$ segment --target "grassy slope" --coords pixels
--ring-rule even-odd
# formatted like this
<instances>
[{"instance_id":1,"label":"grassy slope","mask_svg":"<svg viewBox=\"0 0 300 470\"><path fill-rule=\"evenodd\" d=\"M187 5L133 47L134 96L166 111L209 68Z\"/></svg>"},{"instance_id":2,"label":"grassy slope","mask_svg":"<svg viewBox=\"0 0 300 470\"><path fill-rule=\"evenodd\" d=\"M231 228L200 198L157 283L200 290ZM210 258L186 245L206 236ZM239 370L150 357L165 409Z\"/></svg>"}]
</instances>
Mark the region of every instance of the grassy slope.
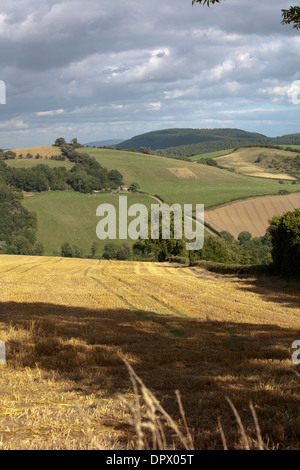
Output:
<instances>
[{"instance_id":1,"label":"grassy slope","mask_svg":"<svg viewBox=\"0 0 300 470\"><path fill-rule=\"evenodd\" d=\"M299 150L300 152L300 145L280 145L278 146L284 149L288 148L292 148L296 150Z\"/></svg>"},{"instance_id":2,"label":"grassy slope","mask_svg":"<svg viewBox=\"0 0 300 470\"><path fill-rule=\"evenodd\" d=\"M50 168L59 167L64 167L68 170L71 169L74 164L68 160L64 161L59 161L47 159L30 159L22 158L24 159L19 159L5 160L5 163L9 166L17 168L31 168L37 165L41 164L45 164L49 166Z\"/></svg>"},{"instance_id":3,"label":"grassy slope","mask_svg":"<svg viewBox=\"0 0 300 470\"><path fill-rule=\"evenodd\" d=\"M247 177L204 165L161 157L130 152L105 149L86 149L86 152L95 157L101 164L109 169L116 168L123 174L125 183L129 184L135 181L139 183L142 191L154 195L159 195L165 202L192 203L205 204L205 209L234 200L254 196L269 194L276 194L284 186L273 180ZM23 205L28 209L37 213L38 219L38 240L44 244L45 250L45 255L52 255L54 251L60 251L61 244L67 241L77 244L87 256L90 252L91 246L94 241L99 241L99 253L101 253L106 242L98 240L95 233L97 219L95 215L96 207L103 202L109 202L118 208L118 196L105 194L86 195L72 192L50 192L37 195L24 200ZM169 168L178 169L187 168L195 175L194 179L180 179ZM67 163L48 160L11 160L9 164L24 163L30 165L37 162L47 163L54 166ZM136 202L144 203L148 208L154 201L146 196L129 195L129 204ZM284 188L292 192L299 189L298 185L285 184Z\"/></svg>"},{"instance_id":4,"label":"grassy slope","mask_svg":"<svg viewBox=\"0 0 300 470\"><path fill-rule=\"evenodd\" d=\"M44 193L27 198L21 202L27 209L37 213L38 221L38 230L37 234L38 240L44 244L45 250L45 255L52 255L54 251L60 252L61 244L67 241L75 244L82 249L85 255L89 255L93 241L99 242L99 252L101 255L104 246L108 240L104 241L98 239L96 235L96 226L100 219L96 217L96 210L99 205L105 203L113 204L118 209L119 200L118 195L102 194L87 195L70 191L59 192ZM147 196L132 195L128 195L128 205L135 203L140 203L144 204L148 207L156 202ZM133 243L130 239L128 243Z\"/></svg>"},{"instance_id":5,"label":"grassy slope","mask_svg":"<svg viewBox=\"0 0 300 470\"><path fill-rule=\"evenodd\" d=\"M199 204L204 204L208 208L234 200L254 196L272 194L277 194L282 187L277 181L265 179L249 177L229 172L205 165L166 158L157 156L106 149L85 149L89 154L97 159L101 164L109 169L116 168L123 174L125 183L138 182L142 191L161 196L165 202L171 202ZM187 168L195 174L195 179L179 179L168 168ZM284 188L292 192L299 190L298 185L285 185Z\"/></svg>"}]
</instances>

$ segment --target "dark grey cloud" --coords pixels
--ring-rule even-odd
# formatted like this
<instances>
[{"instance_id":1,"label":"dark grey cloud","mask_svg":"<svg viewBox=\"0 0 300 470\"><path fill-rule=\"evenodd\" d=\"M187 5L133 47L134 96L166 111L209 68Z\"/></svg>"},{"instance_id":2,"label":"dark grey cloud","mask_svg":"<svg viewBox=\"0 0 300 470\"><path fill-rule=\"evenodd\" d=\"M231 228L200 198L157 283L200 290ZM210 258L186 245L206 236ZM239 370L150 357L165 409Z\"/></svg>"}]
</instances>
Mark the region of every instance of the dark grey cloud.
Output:
<instances>
[{"instance_id":1,"label":"dark grey cloud","mask_svg":"<svg viewBox=\"0 0 300 470\"><path fill-rule=\"evenodd\" d=\"M0 7L0 79L5 81L7 88L6 105L0 105L0 146L4 148L52 143L59 134L69 139L77 135L81 142L116 137L126 138L141 132L164 127L237 127L273 135L299 131L299 105L295 99L298 86L300 95L300 34L290 27L281 25L281 9L289 7L289 1L269 0L260 1L228 0L208 8L177 0L152 0L148 3L137 0L42 0L2 0Z\"/></svg>"}]
</instances>

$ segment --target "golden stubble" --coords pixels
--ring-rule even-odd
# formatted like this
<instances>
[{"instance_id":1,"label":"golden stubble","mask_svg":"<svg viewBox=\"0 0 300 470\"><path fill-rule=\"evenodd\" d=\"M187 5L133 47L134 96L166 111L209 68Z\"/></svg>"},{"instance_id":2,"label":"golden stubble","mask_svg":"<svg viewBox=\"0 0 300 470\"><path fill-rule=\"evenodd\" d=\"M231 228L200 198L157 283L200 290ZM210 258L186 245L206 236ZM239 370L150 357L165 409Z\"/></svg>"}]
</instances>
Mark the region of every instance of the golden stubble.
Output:
<instances>
[{"instance_id":1,"label":"golden stubble","mask_svg":"<svg viewBox=\"0 0 300 470\"><path fill-rule=\"evenodd\" d=\"M168 449L183 448L189 441L197 449L235 448L244 448L245 442L233 410L237 411L243 424L249 448L260 448L263 442L269 448L298 448L298 436L300 432L299 383L297 368L291 361L291 343L299 337L300 324L299 291L277 279L227 276L210 273L202 269L169 264L88 260L2 255L0 261L0 340L6 342L7 364L1 367L0 412L0 447L4 449L129 449L162 445ZM132 374L143 386L139 401L139 414L145 440L142 445L132 421L132 412L137 413L137 395L132 382ZM154 421L163 409L162 421ZM161 431L155 434L155 422ZM180 434L174 433L174 422Z\"/></svg>"}]
</instances>

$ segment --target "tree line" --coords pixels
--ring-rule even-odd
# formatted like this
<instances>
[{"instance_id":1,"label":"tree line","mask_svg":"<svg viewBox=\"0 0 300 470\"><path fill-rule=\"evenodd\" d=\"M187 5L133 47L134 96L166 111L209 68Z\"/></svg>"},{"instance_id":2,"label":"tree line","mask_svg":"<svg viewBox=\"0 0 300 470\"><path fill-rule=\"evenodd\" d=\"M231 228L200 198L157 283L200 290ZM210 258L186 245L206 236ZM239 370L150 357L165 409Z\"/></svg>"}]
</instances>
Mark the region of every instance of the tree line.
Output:
<instances>
[{"instance_id":1,"label":"tree line","mask_svg":"<svg viewBox=\"0 0 300 470\"><path fill-rule=\"evenodd\" d=\"M0 171L4 182L9 186L18 190L29 192L35 192L63 190L71 189L83 193L89 193L99 190L103 190L115 189L123 184L123 176L118 170L114 169L109 171L105 168L93 157L84 152L79 152L77 149L83 146L75 139L68 145L62 137L56 140L55 146L60 146L62 157L74 163L73 167L69 171L64 167L59 167L51 168L46 164L39 163L31 168L18 168L7 166L4 160L0 158Z\"/></svg>"},{"instance_id":2,"label":"tree line","mask_svg":"<svg viewBox=\"0 0 300 470\"><path fill-rule=\"evenodd\" d=\"M219 236L206 235L202 249L195 251L186 251L185 246L186 239L174 239L174 218L171 217L171 239L162 239L160 226L160 239L152 239L138 240L131 246L128 242L107 241L101 254L99 252L99 244L94 242L89 253L84 255L76 245L66 242L61 246L61 251L54 254L66 257L77 257L124 260L190 263L190 265L200 265L204 262L210 263L214 268L218 268L220 272L226 272L231 267L231 272L243 272L243 267L248 268L244 272L254 272L252 268L260 268L259 272L280 276L286 278L300 278L300 208L270 219L269 226L264 236L254 237L247 231L240 232L236 240L228 231L221 231Z\"/></svg>"},{"instance_id":3,"label":"tree line","mask_svg":"<svg viewBox=\"0 0 300 470\"><path fill-rule=\"evenodd\" d=\"M153 240L149 238L145 240L138 240L133 246L134 253L158 261L172 261L184 262L188 259L190 265L196 264L204 260L229 266L261 266L263 272L289 278L300 278L300 208L294 211L290 211L280 216L271 218L265 235L260 237L254 237L247 231L242 231L236 239L228 231L222 231L219 236L206 235L202 249L195 251L185 251L185 239L179 240L174 239L174 218L171 218L171 239L165 241L160 234L159 239Z\"/></svg>"},{"instance_id":4,"label":"tree line","mask_svg":"<svg viewBox=\"0 0 300 470\"><path fill-rule=\"evenodd\" d=\"M60 251L56 251L53 255L71 258L105 259L108 260L112 259L121 260L128 260L134 254L128 242L124 242L120 243L114 241L110 241L106 243L103 250L101 254L99 252L99 244L97 241L92 243L89 253L84 253L82 249L77 246L76 244L68 242L64 242L61 246Z\"/></svg>"},{"instance_id":5,"label":"tree line","mask_svg":"<svg viewBox=\"0 0 300 470\"><path fill-rule=\"evenodd\" d=\"M117 170L109 171L100 165L96 160L85 153L75 152L82 146L75 138L68 145L63 138L58 138L54 145L61 148L61 158L58 154L57 159L67 159L75 164L69 171L64 167L51 168L46 164L38 164L30 168L17 168L8 166L4 160L16 158L16 154L11 151L0 151L0 254L35 255L42 255L44 251L43 244L37 240L37 216L23 207L20 201L23 197L22 191L29 192L35 192L63 190L72 190L86 193L103 189L107 190L117 188L123 181L123 175ZM79 250L73 254L81 255Z\"/></svg>"},{"instance_id":6,"label":"tree line","mask_svg":"<svg viewBox=\"0 0 300 470\"><path fill-rule=\"evenodd\" d=\"M36 237L37 227L37 220L36 215L30 212L22 206L18 195L1 180L1 173L0 176L0 212L1 216L0 221L0 254L33 255L42 255L44 251L42 243L38 242Z\"/></svg>"}]
</instances>

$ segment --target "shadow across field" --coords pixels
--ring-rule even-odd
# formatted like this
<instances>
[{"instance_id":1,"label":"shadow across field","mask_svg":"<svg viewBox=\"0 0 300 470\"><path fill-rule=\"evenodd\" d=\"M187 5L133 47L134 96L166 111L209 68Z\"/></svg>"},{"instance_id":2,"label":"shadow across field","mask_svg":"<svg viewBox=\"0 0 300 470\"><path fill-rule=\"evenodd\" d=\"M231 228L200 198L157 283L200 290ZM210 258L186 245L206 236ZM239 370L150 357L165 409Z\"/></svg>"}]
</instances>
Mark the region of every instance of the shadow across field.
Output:
<instances>
[{"instance_id":1,"label":"shadow across field","mask_svg":"<svg viewBox=\"0 0 300 470\"><path fill-rule=\"evenodd\" d=\"M262 276L253 277L249 276L238 276L241 289L247 292L253 292L263 297L267 301L283 305L285 307L298 309L300 313L300 280L288 281L278 277Z\"/></svg>"},{"instance_id":2,"label":"shadow across field","mask_svg":"<svg viewBox=\"0 0 300 470\"><path fill-rule=\"evenodd\" d=\"M172 268L182 270L187 269L194 269L194 275L196 272L197 278L208 279L213 279L220 280L222 283L229 282L233 284L236 283L239 289L257 294L267 301L281 304L285 307L298 309L300 313L300 279L288 280L275 276L268 275L238 274L222 274L217 271L212 271L204 269L199 269L185 265L172 265Z\"/></svg>"},{"instance_id":3,"label":"shadow across field","mask_svg":"<svg viewBox=\"0 0 300 470\"><path fill-rule=\"evenodd\" d=\"M118 395L132 393L132 388L128 372L121 357L125 357L147 386L171 415L178 419L179 413L174 390L180 391L188 423L193 435L196 447L204 449L221 448L222 444L216 422L220 415L229 443L236 443L240 438L233 413L225 399L227 395L236 406L249 433L255 435L254 422L248 407L251 400L255 405L264 439L272 448L279 443L279 448L300 448L298 443L300 436L299 394L300 380L293 371L298 368L291 361L291 346L293 341L300 338L300 331L271 325L245 324L230 322L198 321L146 312L141 317L128 310L89 309L39 303L21 303L9 302L0 304L0 327L6 333L7 359L8 368L38 368L55 373L56 380L62 380L79 393L118 399ZM182 331L181 338L172 334L171 330Z\"/></svg>"}]
</instances>

